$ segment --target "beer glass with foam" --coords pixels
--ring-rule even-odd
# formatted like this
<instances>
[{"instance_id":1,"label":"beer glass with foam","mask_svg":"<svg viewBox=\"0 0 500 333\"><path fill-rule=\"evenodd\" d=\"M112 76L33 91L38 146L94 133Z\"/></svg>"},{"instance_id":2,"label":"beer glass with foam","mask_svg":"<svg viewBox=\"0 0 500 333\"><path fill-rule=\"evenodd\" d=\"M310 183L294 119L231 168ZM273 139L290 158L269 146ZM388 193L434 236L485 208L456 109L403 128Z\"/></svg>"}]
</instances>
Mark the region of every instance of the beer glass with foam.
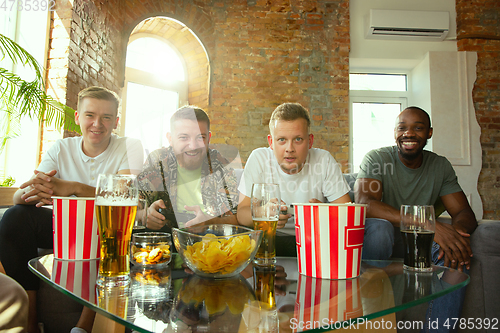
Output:
<instances>
[{"instance_id":1,"label":"beer glass with foam","mask_svg":"<svg viewBox=\"0 0 500 333\"><path fill-rule=\"evenodd\" d=\"M129 281L129 270L130 242L136 214L139 194L135 176L131 175L101 174L98 179L96 191L95 207L101 245L98 284L108 286L119 286L128 285Z\"/></svg>"},{"instance_id":2,"label":"beer glass with foam","mask_svg":"<svg viewBox=\"0 0 500 333\"><path fill-rule=\"evenodd\" d=\"M272 184L266 183L264 184L253 184L252 188L251 203L251 210L255 230L262 230L263 232L262 240L253 262L260 265L270 265L276 263L276 249L275 245L276 235L276 230L280 212L281 204L279 185L277 184Z\"/></svg>"},{"instance_id":3,"label":"beer glass with foam","mask_svg":"<svg viewBox=\"0 0 500 333\"><path fill-rule=\"evenodd\" d=\"M432 271L432 260L431 255L432 251L432 247L435 231L435 215L433 206L419 205L402 205L400 212L401 221L400 228L403 240L404 250L404 268L409 270L418 271Z\"/></svg>"},{"instance_id":4,"label":"beer glass with foam","mask_svg":"<svg viewBox=\"0 0 500 333\"><path fill-rule=\"evenodd\" d=\"M148 205L146 200L144 199L139 199L138 202L138 206L136 215L133 228L133 233L143 232L146 227L147 223L147 215Z\"/></svg>"}]
</instances>

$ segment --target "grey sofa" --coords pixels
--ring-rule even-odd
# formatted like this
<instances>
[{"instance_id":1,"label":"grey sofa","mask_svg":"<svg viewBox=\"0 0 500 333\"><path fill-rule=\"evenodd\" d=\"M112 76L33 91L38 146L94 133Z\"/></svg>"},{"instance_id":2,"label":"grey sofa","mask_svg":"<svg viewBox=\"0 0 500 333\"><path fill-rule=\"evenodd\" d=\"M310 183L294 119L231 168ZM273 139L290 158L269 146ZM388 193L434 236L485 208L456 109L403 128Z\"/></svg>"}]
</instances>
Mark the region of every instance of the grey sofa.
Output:
<instances>
[{"instance_id":1,"label":"grey sofa","mask_svg":"<svg viewBox=\"0 0 500 333\"><path fill-rule=\"evenodd\" d=\"M467 287L463 310L462 311L462 318L500 318L500 303L497 299L500 294L500 221L482 220L478 222L478 227L471 236L471 246L474 256L471 262L470 277L470 282ZM354 203L354 195L353 190L356 179L356 174L343 174L351 189L349 195ZM474 330L467 329L466 332L493 332L493 330L478 329ZM449 218L438 218L442 222L451 222Z\"/></svg>"}]
</instances>

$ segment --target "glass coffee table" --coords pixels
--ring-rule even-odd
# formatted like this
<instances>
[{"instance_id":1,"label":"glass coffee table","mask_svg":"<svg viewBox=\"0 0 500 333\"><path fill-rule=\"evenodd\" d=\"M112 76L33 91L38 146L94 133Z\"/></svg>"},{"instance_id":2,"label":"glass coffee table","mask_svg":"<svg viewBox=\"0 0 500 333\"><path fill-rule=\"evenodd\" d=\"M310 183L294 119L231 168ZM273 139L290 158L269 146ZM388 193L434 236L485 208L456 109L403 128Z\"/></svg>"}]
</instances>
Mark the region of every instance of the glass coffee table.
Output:
<instances>
[{"instance_id":1,"label":"glass coffee table","mask_svg":"<svg viewBox=\"0 0 500 333\"><path fill-rule=\"evenodd\" d=\"M278 257L275 270L263 270L249 265L238 277L220 280L206 279L192 274L183 266L181 258L175 254L167 267L148 269L131 267L131 283L126 287L104 289L96 286L99 260L79 261L66 261L54 259L52 254L32 259L29 263L30 270L51 286L100 314L134 331L141 332L243 332L251 331L264 332L300 332L313 331L318 332L356 325L366 325L367 321L384 316L389 319L384 324L396 328L394 313L414 307L450 293L468 284L469 278L467 274L452 269L435 266L432 273L416 273L403 270L402 261L362 261L361 276L347 280L328 280L311 278L298 274L297 257Z\"/></svg>"}]
</instances>

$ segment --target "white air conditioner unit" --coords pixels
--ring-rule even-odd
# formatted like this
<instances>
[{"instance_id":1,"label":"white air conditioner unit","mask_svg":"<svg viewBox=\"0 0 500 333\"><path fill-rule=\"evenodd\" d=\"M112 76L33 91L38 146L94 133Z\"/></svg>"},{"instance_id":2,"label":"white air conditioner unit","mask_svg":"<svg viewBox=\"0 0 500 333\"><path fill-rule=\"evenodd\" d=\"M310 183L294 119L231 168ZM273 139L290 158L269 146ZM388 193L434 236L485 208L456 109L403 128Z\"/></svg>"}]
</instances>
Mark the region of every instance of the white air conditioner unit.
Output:
<instances>
[{"instance_id":1,"label":"white air conditioner unit","mask_svg":"<svg viewBox=\"0 0 500 333\"><path fill-rule=\"evenodd\" d=\"M442 41L448 33L449 27L449 13L440 11L414 11L392 10L386 10L370 9L370 12L366 19L366 39L373 39L409 40L428 41Z\"/></svg>"}]
</instances>

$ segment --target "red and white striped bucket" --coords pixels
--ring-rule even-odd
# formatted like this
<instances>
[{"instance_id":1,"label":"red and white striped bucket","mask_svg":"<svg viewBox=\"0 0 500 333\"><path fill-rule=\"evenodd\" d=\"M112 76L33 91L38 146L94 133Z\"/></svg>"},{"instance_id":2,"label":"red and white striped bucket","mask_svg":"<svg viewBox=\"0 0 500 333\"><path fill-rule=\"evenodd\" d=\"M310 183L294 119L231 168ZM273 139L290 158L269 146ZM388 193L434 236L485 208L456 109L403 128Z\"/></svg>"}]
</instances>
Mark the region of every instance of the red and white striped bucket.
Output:
<instances>
[{"instance_id":1,"label":"red and white striped bucket","mask_svg":"<svg viewBox=\"0 0 500 333\"><path fill-rule=\"evenodd\" d=\"M294 204L297 251L299 273L312 277L326 279L347 279L359 276L364 235L364 230L366 211L367 206L359 204Z\"/></svg>"},{"instance_id":2,"label":"red and white striped bucket","mask_svg":"<svg viewBox=\"0 0 500 333\"><path fill-rule=\"evenodd\" d=\"M65 260L83 260L96 259L100 258L100 247L97 221L95 217L94 202L94 198L60 197L53 197L53 221L54 243L54 258Z\"/></svg>"},{"instance_id":3,"label":"red and white striped bucket","mask_svg":"<svg viewBox=\"0 0 500 333\"><path fill-rule=\"evenodd\" d=\"M73 261L55 259L53 262L52 277L52 281L68 290L74 294L94 304L96 303L96 284L99 267L99 260Z\"/></svg>"},{"instance_id":4,"label":"red and white striped bucket","mask_svg":"<svg viewBox=\"0 0 500 333\"><path fill-rule=\"evenodd\" d=\"M299 275L294 315L296 322L305 323L322 323L322 325L337 323L341 323L344 321L357 318L363 316L363 309L362 305L360 283L359 279L337 280L332 280L311 278L303 275ZM341 327L328 327L331 329Z\"/></svg>"}]
</instances>

